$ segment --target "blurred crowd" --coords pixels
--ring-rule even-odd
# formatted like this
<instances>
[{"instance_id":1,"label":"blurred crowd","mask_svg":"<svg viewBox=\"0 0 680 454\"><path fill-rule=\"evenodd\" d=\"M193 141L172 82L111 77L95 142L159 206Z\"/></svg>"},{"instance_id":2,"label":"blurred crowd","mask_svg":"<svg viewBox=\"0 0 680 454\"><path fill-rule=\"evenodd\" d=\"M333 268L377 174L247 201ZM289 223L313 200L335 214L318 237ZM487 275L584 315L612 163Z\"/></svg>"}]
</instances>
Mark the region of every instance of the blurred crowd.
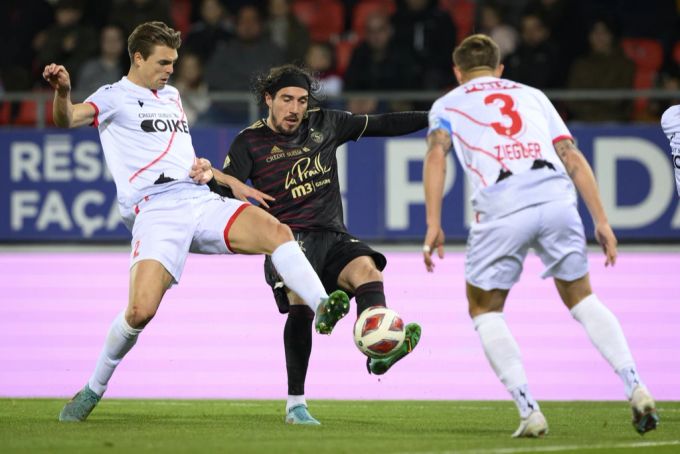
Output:
<instances>
[{"instance_id":1,"label":"blurred crowd","mask_svg":"<svg viewBox=\"0 0 680 454\"><path fill-rule=\"evenodd\" d=\"M211 101L211 91L248 91L253 74L287 62L304 63L319 74L325 104L361 113L408 108L428 108L428 102L382 101L370 95L377 91L442 92L456 85L451 70L451 52L458 42L473 31L489 34L500 44L506 77L543 89L639 89L656 88L677 92L680 88L680 0L449 0L20 0L0 1L0 45L4 50L0 68L0 93L48 89L40 77L43 66L53 61L67 66L77 93L89 94L101 85L117 81L128 71L127 36L141 21L162 20L182 32L183 43L172 83L182 91L185 108L192 124L244 122L248 112L242 105ZM570 121L656 121L666 107L680 100L560 101L559 110ZM3 102L0 111L0 124L23 124L31 109L19 103ZM366 94L342 102L334 97L347 92Z\"/></svg>"}]
</instances>

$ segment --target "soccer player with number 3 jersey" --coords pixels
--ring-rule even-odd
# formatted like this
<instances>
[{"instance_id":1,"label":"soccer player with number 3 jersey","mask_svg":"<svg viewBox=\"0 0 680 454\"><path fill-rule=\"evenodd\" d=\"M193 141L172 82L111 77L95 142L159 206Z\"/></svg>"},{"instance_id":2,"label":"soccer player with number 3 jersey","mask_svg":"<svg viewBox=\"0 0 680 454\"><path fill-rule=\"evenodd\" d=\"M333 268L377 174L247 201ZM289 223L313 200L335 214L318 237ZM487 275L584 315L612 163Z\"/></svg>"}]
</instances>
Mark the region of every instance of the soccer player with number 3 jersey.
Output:
<instances>
[{"instance_id":1,"label":"soccer player with number 3 jersey","mask_svg":"<svg viewBox=\"0 0 680 454\"><path fill-rule=\"evenodd\" d=\"M262 209L235 199L226 199L210 191L205 183L213 177L211 171L196 170L200 163L195 154L186 117L178 91L168 83L178 57L181 34L161 22L148 22L137 26L128 39L128 50L131 61L129 73L118 82L101 87L83 103L73 104L70 98L71 84L69 74L63 66L52 63L45 67L43 76L55 90L54 117L57 126L70 128L86 125L97 127L107 163L115 181L120 212L132 235L132 251L130 257L130 288L127 308L114 319L94 371L87 383L62 410L59 416L60 421L84 421L101 398L115 369L125 355L135 344L141 332L154 316L167 289L179 281L188 253L217 254L255 253L268 254L286 286L294 289L315 314L317 329L329 334L336 322L350 310L347 295L340 291L328 296L320 280L293 237L291 230Z\"/></svg>"},{"instance_id":2,"label":"soccer player with number 3 jersey","mask_svg":"<svg viewBox=\"0 0 680 454\"><path fill-rule=\"evenodd\" d=\"M617 242L602 205L591 168L576 146L568 129L546 96L539 90L501 77L502 69L497 44L486 35L471 35L457 47L453 55L455 75L460 85L436 101L430 111L424 174L427 226L423 252L426 269L431 272L435 266L432 255L435 250L443 257L444 233L441 226L442 199L447 153L454 151L474 189L471 199L475 217L469 233L465 265L466 289L470 315L490 364L515 401L520 415L520 424L512 437L538 437L548 433L548 425L539 405L530 393L518 346L506 323L502 312L509 290L519 280L526 255L532 247L545 265L544 277L552 277L562 300L575 319L582 324L592 342L622 380L633 412L633 425L640 435L657 427L658 418L653 398L642 382L618 320L592 291L589 279L584 230L577 208L575 188L584 200L595 224L595 236L605 253L605 266L614 265L617 257Z\"/></svg>"}]
</instances>

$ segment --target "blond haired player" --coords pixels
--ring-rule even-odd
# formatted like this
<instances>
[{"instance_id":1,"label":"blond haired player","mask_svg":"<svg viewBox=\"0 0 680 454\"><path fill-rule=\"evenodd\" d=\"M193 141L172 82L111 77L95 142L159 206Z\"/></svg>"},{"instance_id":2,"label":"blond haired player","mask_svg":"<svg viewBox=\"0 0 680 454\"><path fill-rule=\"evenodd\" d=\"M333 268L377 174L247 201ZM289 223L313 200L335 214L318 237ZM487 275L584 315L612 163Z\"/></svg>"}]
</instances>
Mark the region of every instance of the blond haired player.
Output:
<instances>
[{"instance_id":1,"label":"blond haired player","mask_svg":"<svg viewBox=\"0 0 680 454\"><path fill-rule=\"evenodd\" d=\"M424 165L427 229L423 250L426 269L433 272L432 252L436 249L443 258L444 234L441 227L441 209L447 153L453 149L474 188L472 198L475 220L469 231L466 259L466 288L470 315L490 364L515 401L522 421L512 437L536 437L548 433L548 425L529 389L518 346L507 326L502 313L509 290L519 279L528 249L533 248L546 267L543 277L553 277L561 298L575 319L583 325L591 341L621 378L632 408L634 426L640 434L656 428L658 420L653 399L641 381L619 322L592 291L589 280L586 246L582 223L577 211L574 185L583 199L595 223L595 236L606 254L605 266L614 265L617 254L617 243L602 206L591 167L574 144L571 134L546 96L540 90L501 78L498 45L485 35L474 35L465 39L454 51L454 71L460 86L437 100L430 110L427 154Z\"/></svg>"},{"instance_id":2,"label":"blond haired player","mask_svg":"<svg viewBox=\"0 0 680 454\"><path fill-rule=\"evenodd\" d=\"M256 253L271 254L274 265L288 287L293 288L315 312L317 331L328 335L335 324L350 309L347 295L340 291L327 295L317 275L294 239L291 230L262 209L234 199L226 199L210 191L204 183L212 179L212 171L200 171L192 144L189 127L178 91L168 83L178 56L180 34L160 21L140 24L131 34L127 42L131 65L128 75L114 84L101 87L83 103L72 104L70 97L71 84L69 74L62 65L52 64L45 66L43 77L55 88L54 121L60 127L97 126L107 163L115 181L120 212L132 235L132 249L130 259L130 289L127 307L112 323L104 347L88 382L61 411L59 419L63 421L84 421L100 400L117 365L136 342L140 333L154 316L167 289L179 280L189 252L212 254Z\"/></svg>"}]
</instances>

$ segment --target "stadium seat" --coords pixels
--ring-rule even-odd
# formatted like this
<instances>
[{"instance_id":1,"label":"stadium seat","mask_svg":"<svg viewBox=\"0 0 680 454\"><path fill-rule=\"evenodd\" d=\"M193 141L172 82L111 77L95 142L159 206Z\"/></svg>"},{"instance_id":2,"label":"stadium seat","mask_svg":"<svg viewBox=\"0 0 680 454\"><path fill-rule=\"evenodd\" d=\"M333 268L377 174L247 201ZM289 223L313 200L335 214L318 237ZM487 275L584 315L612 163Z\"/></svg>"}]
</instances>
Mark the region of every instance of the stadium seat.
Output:
<instances>
[{"instance_id":1,"label":"stadium seat","mask_svg":"<svg viewBox=\"0 0 680 454\"><path fill-rule=\"evenodd\" d=\"M661 45L657 40L646 38L625 38L620 41L624 51L629 58L634 61L638 68L657 71L661 66L663 59L663 50Z\"/></svg>"},{"instance_id":2,"label":"stadium seat","mask_svg":"<svg viewBox=\"0 0 680 454\"><path fill-rule=\"evenodd\" d=\"M36 126L37 115L36 114L36 102L31 100L25 100L21 102L18 114L14 119L12 123L19 126Z\"/></svg>"},{"instance_id":3,"label":"stadium seat","mask_svg":"<svg viewBox=\"0 0 680 454\"><path fill-rule=\"evenodd\" d=\"M443 11L448 11L457 29L457 42L459 42L472 33L475 25L475 0L439 0L439 6Z\"/></svg>"},{"instance_id":4,"label":"stadium seat","mask_svg":"<svg viewBox=\"0 0 680 454\"><path fill-rule=\"evenodd\" d=\"M176 30L180 31L183 38L185 37L189 30L191 24L192 4L191 0L172 0L171 7L171 15Z\"/></svg>"},{"instance_id":5,"label":"stadium seat","mask_svg":"<svg viewBox=\"0 0 680 454\"><path fill-rule=\"evenodd\" d=\"M344 39L337 42L335 46L335 50L336 66L337 72L342 76L345 72L350 61L352 53L358 42L356 39Z\"/></svg>"},{"instance_id":6,"label":"stadium seat","mask_svg":"<svg viewBox=\"0 0 680 454\"><path fill-rule=\"evenodd\" d=\"M339 0L295 0L292 6L293 11L298 20L307 26L309 30L310 36L313 41L328 41L332 40L344 32L344 4Z\"/></svg>"},{"instance_id":7,"label":"stadium seat","mask_svg":"<svg viewBox=\"0 0 680 454\"><path fill-rule=\"evenodd\" d=\"M32 100L25 100L21 102L18 113L12 122L13 125L20 126L28 126L33 127L37 126L37 102ZM45 119L47 127L53 126L53 117L52 106L53 102L51 99L45 103Z\"/></svg>"},{"instance_id":8,"label":"stadium seat","mask_svg":"<svg viewBox=\"0 0 680 454\"><path fill-rule=\"evenodd\" d=\"M362 0L354 6L352 13L352 31L358 40L362 40L365 32L365 24L368 17L375 13L381 12L388 15L392 15L396 11L396 6L394 0Z\"/></svg>"},{"instance_id":9,"label":"stadium seat","mask_svg":"<svg viewBox=\"0 0 680 454\"><path fill-rule=\"evenodd\" d=\"M672 58L675 63L679 65L680 65L680 41L676 42L672 50Z\"/></svg>"},{"instance_id":10,"label":"stadium seat","mask_svg":"<svg viewBox=\"0 0 680 454\"><path fill-rule=\"evenodd\" d=\"M11 107L10 106L10 102L5 101L0 104L0 126L5 126L9 124L10 111Z\"/></svg>"},{"instance_id":11,"label":"stadium seat","mask_svg":"<svg viewBox=\"0 0 680 454\"><path fill-rule=\"evenodd\" d=\"M663 61L663 50L661 45L657 40L646 38L623 38L620 42L625 53L635 64L636 69L634 79L634 89L639 90L649 89L653 87L659 70ZM635 100L633 117L638 120L647 120L648 99L644 98L639 98Z\"/></svg>"}]
</instances>

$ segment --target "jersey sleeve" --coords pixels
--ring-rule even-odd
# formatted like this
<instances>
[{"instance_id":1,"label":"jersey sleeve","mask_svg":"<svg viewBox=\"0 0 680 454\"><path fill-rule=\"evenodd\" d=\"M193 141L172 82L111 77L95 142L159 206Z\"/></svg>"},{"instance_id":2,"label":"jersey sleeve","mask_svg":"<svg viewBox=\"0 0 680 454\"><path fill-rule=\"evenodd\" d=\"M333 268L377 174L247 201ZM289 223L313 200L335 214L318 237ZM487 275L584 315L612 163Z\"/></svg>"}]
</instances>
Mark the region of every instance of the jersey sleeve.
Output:
<instances>
[{"instance_id":1,"label":"jersey sleeve","mask_svg":"<svg viewBox=\"0 0 680 454\"><path fill-rule=\"evenodd\" d=\"M453 132L452 127L445 110L442 102L438 100L433 105L429 112L428 117L428 135L434 131L439 129L443 129L451 136Z\"/></svg>"},{"instance_id":2,"label":"jersey sleeve","mask_svg":"<svg viewBox=\"0 0 680 454\"><path fill-rule=\"evenodd\" d=\"M538 95L538 99L542 106L548 126L549 133L553 144L554 144L562 140L569 139L573 140L573 136L555 108L548 98L540 90L534 90Z\"/></svg>"},{"instance_id":3,"label":"jersey sleeve","mask_svg":"<svg viewBox=\"0 0 680 454\"><path fill-rule=\"evenodd\" d=\"M357 141L363 135L368 123L368 115L356 115L346 111L334 110L325 110L325 114L330 122L335 126L335 130L338 142L344 143L350 140Z\"/></svg>"},{"instance_id":4,"label":"jersey sleeve","mask_svg":"<svg viewBox=\"0 0 680 454\"><path fill-rule=\"evenodd\" d=\"M680 133L680 105L676 105L668 108L663 114L661 118L661 126L664 133L670 141L674 134Z\"/></svg>"},{"instance_id":5,"label":"jersey sleeve","mask_svg":"<svg viewBox=\"0 0 680 454\"><path fill-rule=\"evenodd\" d=\"M118 93L115 87L111 85L106 85L101 87L87 98L84 103L92 105L95 110L95 114L93 122L91 125L97 127L100 123L104 123L113 118L120 100L120 93Z\"/></svg>"},{"instance_id":6,"label":"jersey sleeve","mask_svg":"<svg viewBox=\"0 0 680 454\"><path fill-rule=\"evenodd\" d=\"M671 107L664 112L661 119L661 125L664 133L670 141L670 145L676 185L679 196L680 194L680 105L676 105Z\"/></svg>"},{"instance_id":7,"label":"jersey sleeve","mask_svg":"<svg viewBox=\"0 0 680 454\"><path fill-rule=\"evenodd\" d=\"M243 182L245 182L250 176L253 165L252 157L247 146L247 141L241 132L235 139L231 145L223 165L223 172L236 178Z\"/></svg>"}]
</instances>

